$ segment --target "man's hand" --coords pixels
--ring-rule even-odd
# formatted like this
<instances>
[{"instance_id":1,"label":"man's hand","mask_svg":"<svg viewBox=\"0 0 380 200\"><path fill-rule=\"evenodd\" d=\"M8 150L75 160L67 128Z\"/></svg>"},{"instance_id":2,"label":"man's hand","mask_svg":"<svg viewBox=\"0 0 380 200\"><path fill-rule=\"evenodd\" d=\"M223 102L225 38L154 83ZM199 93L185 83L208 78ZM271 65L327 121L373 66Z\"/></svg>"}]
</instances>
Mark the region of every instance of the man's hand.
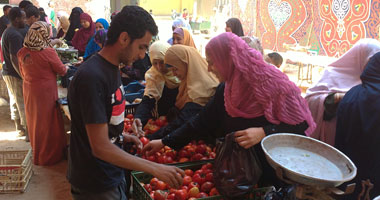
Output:
<instances>
[{"instance_id":1,"label":"man's hand","mask_svg":"<svg viewBox=\"0 0 380 200\"><path fill-rule=\"evenodd\" d=\"M170 166L161 164L157 164L154 171L153 171L152 175L156 177L162 181L169 184L172 188L180 188L182 185L183 178L185 175L184 171L174 166Z\"/></svg>"},{"instance_id":2,"label":"man's hand","mask_svg":"<svg viewBox=\"0 0 380 200\"><path fill-rule=\"evenodd\" d=\"M139 118L135 118L132 124L132 129L133 133L139 137L145 136L145 134L142 128L142 124L140 119Z\"/></svg>"},{"instance_id":3,"label":"man's hand","mask_svg":"<svg viewBox=\"0 0 380 200\"><path fill-rule=\"evenodd\" d=\"M145 145L142 151L142 154L145 155L149 156L154 154L156 152L160 150L164 147L164 143L163 145L162 140L154 140L150 141L147 145Z\"/></svg>"},{"instance_id":4,"label":"man's hand","mask_svg":"<svg viewBox=\"0 0 380 200\"><path fill-rule=\"evenodd\" d=\"M123 133L124 141L125 142L131 142L135 144L135 145L138 149L142 149L143 145L139 138L133 135L131 135Z\"/></svg>"},{"instance_id":5,"label":"man's hand","mask_svg":"<svg viewBox=\"0 0 380 200\"><path fill-rule=\"evenodd\" d=\"M250 128L240 131L235 132L235 139L238 144L244 148L247 149L257 144L266 136L263 128L259 127L261 128Z\"/></svg>"}]
</instances>

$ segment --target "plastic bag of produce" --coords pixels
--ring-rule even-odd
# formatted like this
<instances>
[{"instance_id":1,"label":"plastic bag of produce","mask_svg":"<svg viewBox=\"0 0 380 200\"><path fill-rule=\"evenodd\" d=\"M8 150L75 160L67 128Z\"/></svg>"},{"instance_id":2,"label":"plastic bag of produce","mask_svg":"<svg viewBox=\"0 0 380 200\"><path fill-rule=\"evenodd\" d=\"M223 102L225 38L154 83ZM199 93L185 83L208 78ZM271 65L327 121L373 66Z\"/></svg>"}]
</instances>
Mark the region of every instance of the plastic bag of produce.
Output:
<instances>
[{"instance_id":1,"label":"plastic bag of produce","mask_svg":"<svg viewBox=\"0 0 380 200\"><path fill-rule=\"evenodd\" d=\"M259 180L262 173L261 165L259 160L253 147L246 149L242 147L235 141L234 132L224 136L226 137L218 140L216 147L216 156L214 166L214 182L217 189L221 194L228 198L233 199L238 199L253 190L253 188Z\"/></svg>"}]
</instances>

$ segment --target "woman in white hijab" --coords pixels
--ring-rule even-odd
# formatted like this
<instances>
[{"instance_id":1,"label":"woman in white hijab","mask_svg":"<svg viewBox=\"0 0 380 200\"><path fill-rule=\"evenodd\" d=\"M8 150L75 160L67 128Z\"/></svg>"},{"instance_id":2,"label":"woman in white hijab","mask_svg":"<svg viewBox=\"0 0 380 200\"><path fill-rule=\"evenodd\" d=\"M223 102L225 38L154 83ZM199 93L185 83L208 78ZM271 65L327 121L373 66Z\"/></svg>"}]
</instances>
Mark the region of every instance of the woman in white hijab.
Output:
<instances>
[{"instance_id":1,"label":"woman in white hijab","mask_svg":"<svg viewBox=\"0 0 380 200\"><path fill-rule=\"evenodd\" d=\"M364 68L369 60L375 53L380 51L380 42L374 39L362 39L355 44L352 48L343 55L336 61L327 66L320 80L307 90L305 99L307 100L309 107L317 127L313 133L310 136L332 145L335 143L336 121L336 111L339 101L343 98L344 94L354 86L361 83L360 76Z\"/></svg>"}]
</instances>

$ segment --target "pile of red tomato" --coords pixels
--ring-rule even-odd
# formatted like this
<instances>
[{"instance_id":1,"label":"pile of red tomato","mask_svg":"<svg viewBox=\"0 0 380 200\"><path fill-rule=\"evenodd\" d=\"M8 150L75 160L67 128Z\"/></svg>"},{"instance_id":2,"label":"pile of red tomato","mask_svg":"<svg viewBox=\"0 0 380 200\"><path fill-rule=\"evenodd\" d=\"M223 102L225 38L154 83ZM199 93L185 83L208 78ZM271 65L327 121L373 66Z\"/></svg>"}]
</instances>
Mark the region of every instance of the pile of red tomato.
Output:
<instances>
[{"instance_id":1,"label":"pile of red tomato","mask_svg":"<svg viewBox=\"0 0 380 200\"><path fill-rule=\"evenodd\" d=\"M219 193L214 186L213 179L213 174L212 169L213 165L211 163L207 163L198 170L194 171L190 169L186 169L185 172L186 176L183 179L183 186L179 189L170 188L169 185L161 181L156 178L152 178L148 184L141 184L150 195L152 199L157 200L193 200L199 198L206 198L204 197L219 195Z\"/></svg>"},{"instance_id":2,"label":"pile of red tomato","mask_svg":"<svg viewBox=\"0 0 380 200\"><path fill-rule=\"evenodd\" d=\"M143 129L145 133L145 135L152 134L156 132L162 127L166 126L168 123L166 117L167 116L160 116L157 120L150 119L144 127ZM124 132L131 132L131 128L134 120L134 115L132 114L128 114L125 119L124 122Z\"/></svg>"},{"instance_id":3,"label":"pile of red tomato","mask_svg":"<svg viewBox=\"0 0 380 200\"><path fill-rule=\"evenodd\" d=\"M166 146L159 151L154 154L155 155L147 156L143 155L142 158L155 162L164 164L189 162L190 161L194 161L214 159L216 155L215 152L215 148L213 149L208 145L204 143L205 142L201 140L197 142L193 141L178 151L174 150L167 146ZM145 146L149 141L150 140L145 137L141 137L140 140L143 144Z\"/></svg>"}]
</instances>

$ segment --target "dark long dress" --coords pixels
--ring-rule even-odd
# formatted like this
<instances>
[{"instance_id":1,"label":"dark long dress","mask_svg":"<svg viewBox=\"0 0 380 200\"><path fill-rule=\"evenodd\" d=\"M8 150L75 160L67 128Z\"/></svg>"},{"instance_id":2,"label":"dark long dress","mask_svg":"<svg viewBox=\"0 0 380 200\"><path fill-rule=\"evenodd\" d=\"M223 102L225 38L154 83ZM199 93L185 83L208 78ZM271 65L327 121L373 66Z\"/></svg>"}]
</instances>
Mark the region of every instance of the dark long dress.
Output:
<instances>
[{"instance_id":1,"label":"dark long dress","mask_svg":"<svg viewBox=\"0 0 380 200\"><path fill-rule=\"evenodd\" d=\"M337 124L335 142L335 146L349 157L353 161L357 168L357 176L349 183L356 182L356 187L354 193L344 198L347 199L356 199L362 190L361 181L369 179L374 186L370 193L371 199L380 195L380 66L380 52L372 56L361 76L362 84L354 87L347 92L339 105L337 115Z\"/></svg>"},{"instance_id":2,"label":"dark long dress","mask_svg":"<svg viewBox=\"0 0 380 200\"><path fill-rule=\"evenodd\" d=\"M56 78L58 74L63 76L66 72L66 68L60 60L57 54L53 48L48 48L41 51L32 51L24 47L18 53L18 58L20 65L20 69L23 79L23 86L25 109L27 125L31 144L33 151L34 164L39 165L52 165L63 159L64 154L64 150L66 146L66 138L64 132L62 115L55 101L58 99L57 82Z\"/></svg>"}]
</instances>

